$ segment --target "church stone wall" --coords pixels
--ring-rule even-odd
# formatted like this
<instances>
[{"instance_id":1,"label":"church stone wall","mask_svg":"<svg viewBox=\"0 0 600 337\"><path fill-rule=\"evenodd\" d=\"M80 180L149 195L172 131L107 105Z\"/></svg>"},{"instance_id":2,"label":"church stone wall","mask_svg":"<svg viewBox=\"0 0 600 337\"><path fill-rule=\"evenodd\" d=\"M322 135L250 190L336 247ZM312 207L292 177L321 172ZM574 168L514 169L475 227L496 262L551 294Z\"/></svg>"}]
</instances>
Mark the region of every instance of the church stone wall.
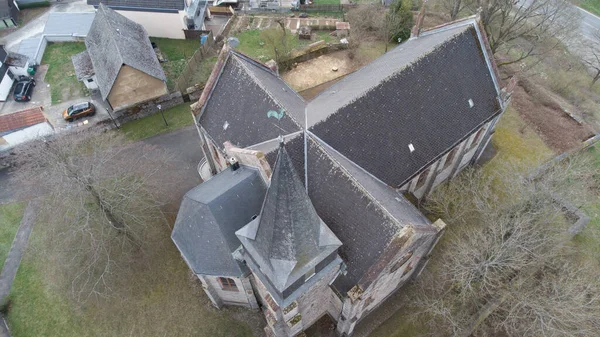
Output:
<instances>
[{"instance_id":1,"label":"church stone wall","mask_svg":"<svg viewBox=\"0 0 600 337\"><path fill-rule=\"evenodd\" d=\"M351 335L357 323L363 318L380 305L391 295L405 284L414 274L419 272L419 266L424 263L443 231L445 224L440 220L433 225L437 227L438 231L424 232L415 231L409 242L397 252L373 282L353 301L350 296L344 300L342 314L338 322L337 330L339 334L347 336Z\"/></svg>"}]
</instances>

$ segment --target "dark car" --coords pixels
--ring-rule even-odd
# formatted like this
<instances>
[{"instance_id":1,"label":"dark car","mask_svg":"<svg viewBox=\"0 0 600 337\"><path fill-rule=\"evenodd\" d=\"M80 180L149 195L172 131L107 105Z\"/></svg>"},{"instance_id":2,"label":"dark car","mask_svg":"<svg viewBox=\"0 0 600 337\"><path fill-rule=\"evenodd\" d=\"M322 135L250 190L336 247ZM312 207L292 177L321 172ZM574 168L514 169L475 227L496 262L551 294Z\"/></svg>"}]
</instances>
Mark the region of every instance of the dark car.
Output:
<instances>
[{"instance_id":1,"label":"dark car","mask_svg":"<svg viewBox=\"0 0 600 337\"><path fill-rule=\"evenodd\" d=\"M31 95L33 88L36 84L35 80L32 78L24 76L21 76L17 81L13 92L13 96L15 101L20 102L26 102L31 100Z\"/></svg>"},{"instance_id":2,"label":"dark car","mask_svg":"<svg viewBox=\"0 0 600 337\"><path fill-rule=\"evenodd\" d=\"M63 118L69 122L72 122L76 118L84 117L87 116L91 116L95 114L95 107L92 103L88 102L81 103L75 104L69 107L63 111Z\"/></svg>"}]
</instances>

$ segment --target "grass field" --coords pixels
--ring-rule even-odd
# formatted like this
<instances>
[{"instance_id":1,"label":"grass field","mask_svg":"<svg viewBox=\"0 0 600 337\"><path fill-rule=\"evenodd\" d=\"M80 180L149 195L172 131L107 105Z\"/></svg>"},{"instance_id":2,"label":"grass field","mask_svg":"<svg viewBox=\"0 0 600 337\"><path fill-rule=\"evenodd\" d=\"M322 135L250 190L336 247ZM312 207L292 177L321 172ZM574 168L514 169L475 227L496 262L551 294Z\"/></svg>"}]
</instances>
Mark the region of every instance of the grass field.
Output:
<instances>
[{"instance_id":1,"label":"grass field","mask_svg":"<svg viewBox=\"0 0 600 337\"><path fill-rule=\"evenodd\" d=\"M191 78L191 83L187 83L190 86L197 84L201 86L205 85L205 84L209 77L214 67L217 60L217 56L209 57L202 60Z\"/></svg>"},{"instance_id":2,"label":"grass field","mask_svg":"<svg viewBox=\"0 0 600 337\"><path fill-rule=\"evenodd\" d=\"M12 203L8 204L0 205L0 270L3 268L5 260L9 251L23 216L25 204L23 203Z\"/></svg>"},{"instance_id":3,"label":"grass field","mask_svg":"<svg viewBox=\"0 0 600 337\"><path fill-rule=\"evenodd\" d=\"M161 64L167 78L167 85L169 90L173 90L175 87L176 81L183 71L187 62L192 56L196 50L200 47L199 41L194 40L172 39L151 37L150 40L156 43L158 47L168 60L169 61Z\"/></svg>"},{"instance_id":4,"label":"grass field","mask_svg":"<svg viewBox=\"0 0 600 337\"><path fill-rule=\"evenodd\" d=\"M495 134L492 140L497 151L496 156L484 165L483 169L489 172L493 171L497 166L506 161L514 161L524 166L534 167L551 158L554 154L544 143L538 134L528 126L515 110L509 107L497 125ZM423 334L422 328L415 322L408 321L407 318L410 315L411 307L404 307L395 313L386 321L373 331L369 337L415 337ZM430 267L435 264L435 259L431 259ZM393 296L391 300L395 300Z\"/></svg>"},{"instance_id":5,"label":"grass field","mask_svg":"<svg viewBox=\"0 0 600 337\"><path fill-rule=\"evenodd\" d=\"M189 107L191 103L185 103L168 109L163 112L165 118L169 126L165 126L161 113L156 113L152 115L126 123L121 126L121 131L124 132L125 136L132 141L139 140L163 133L175 130L185 126L192 125L193 121Z\"/></svg>"},{"instance_id":6,"label":"grass field","mask_svg":"<svg viewBox=\"0 0 600 337\"><path fill-rule=\"evenodd\" d=\"M49 43L46 48L42 60L42 64L49 64L48 71L44 79L50 86L52 104L54 104L73 99L86 96L88 92L83 83L77 80L73 64L71 60L72 56L86 50L84 42L63 42L59 43Z\"/></svg>"},{"instance_id":7,"label":"grass field","mask_svg":"<svg viewBox=\"0 0 600 337\"><path fill-rule=\"evenodd\" d=\"M146 251L149 256L143 264L120 272L120 282L133 289L123 294L90 303L83 307L75 306L67 296L68 290L58 286L59 275L55 272L53 255L43 248L48 246L46 228L39 222L33 230L28 249L22 261L10 293L11 302L7 318L12 337L47 336L76 337L93 336L158 336L243 337L253 336L251 330L247 324L232 317L245 309L232 309L216 310L210 304L196 278L192 277L188 268L170 239L170 227L157 227L156 233Z\"/></svg>"},{"instance_id":8,"label":"grass field","mask_svg":"<svg viewBox=\"0 0 600 337\"><path fill-rule=\"evenodd\" d=\"M600 0L584 0L579 3L580 7L591 12L596 15L600 15Z\"/></svg>"},{"instance_id":9,"label":"grass field","mask_svg":"<svg viewBox=\"0 0 600 337\"><path fill-rule=\"evenodd\" d=\"M340 4L340 0L314 0L313 4L318 5L338 5Z\"/></svg>"},{"instance_id":10,"label":"grass field","mask_svg":"<svg viewBox=\"0 0 600 337\"><path fill-rule=\"evenodd\" d=\"M261 36L261 30L257 29L253 29L249 30L245 30L235 36L240 40L240 44L236 49L249 56L264 62L275 58L274 51L265 44L265 40ZM289 46L293 49L297 49L307 45L316 41L298 39L297 35L293 34L288 31ZM323 33L319 32L317 40L325 38Z\"/></svg>"}]
</instances>

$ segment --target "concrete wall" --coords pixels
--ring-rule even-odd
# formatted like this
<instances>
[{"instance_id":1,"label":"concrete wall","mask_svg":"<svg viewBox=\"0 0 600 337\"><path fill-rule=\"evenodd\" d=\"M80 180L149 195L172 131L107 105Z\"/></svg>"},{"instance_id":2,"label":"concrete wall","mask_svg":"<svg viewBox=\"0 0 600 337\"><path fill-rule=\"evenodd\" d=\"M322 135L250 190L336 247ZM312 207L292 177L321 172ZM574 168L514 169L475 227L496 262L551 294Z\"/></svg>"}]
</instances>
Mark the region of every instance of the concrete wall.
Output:
<instances>
[{"instance_id":1,"label":"concrete wall","mask_svg":"<svg viewBox=\"0 0 600 337\"><path fill-rule=\"evenodd\" d=\"M183 30L185 28L184 24L185 12L181 11L174 13L149 12L133 11L127 11L117 10L118 13L143 26L146 30L149 36L154 37L159 37L175 39L184 39L185 37Z\"/></svg>"},{"instance_id":2,"label":"concrete wall","mask_svg":"<svg viewBox=\"0 0 600 337\"><path fill-rule=\"evenodd\" d=\"M136 104L142 102L164 95L168 93L166 83L161 80L149 75L129 66L125 65L121 68L107 99L114 111L120 110Z\"/></svg>"}]
</instances>

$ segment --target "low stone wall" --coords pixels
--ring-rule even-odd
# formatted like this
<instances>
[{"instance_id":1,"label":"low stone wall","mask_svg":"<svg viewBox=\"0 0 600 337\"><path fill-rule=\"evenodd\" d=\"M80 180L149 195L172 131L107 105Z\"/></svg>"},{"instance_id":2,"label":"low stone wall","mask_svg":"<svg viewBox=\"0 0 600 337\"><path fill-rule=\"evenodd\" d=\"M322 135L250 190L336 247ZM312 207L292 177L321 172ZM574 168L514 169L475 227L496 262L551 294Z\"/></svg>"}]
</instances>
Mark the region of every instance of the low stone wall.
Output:
<instances>
[{"instance_id":1,"label":"low stone wall","mask_svg":"<svg viewBox=\"0 0 600 337\"><path fill-rule=\"evenodd\" d=\"M298 63L307 61L320 56L348 48L347 44L338 43L332 44L325 44L324 41L317 41L304 49L293 53L293 56L290 60L290 64Z\"/></svg>"},{"instance_id":2,"label":"low stone wall","mask_svg":"<svg viewBox=\"0 0 600 337\"><path fill-rule=\"evenodd\" d=\"M121 124L148 116L157 112L159 112L158 105L160 104L163 111L170 108L185 103L181 92L177 91L142 103L135 106L117 112L113 112L113 116L119 125ZM107 122L112 123L109 119Z\"/></svg>"}]
</instances>

